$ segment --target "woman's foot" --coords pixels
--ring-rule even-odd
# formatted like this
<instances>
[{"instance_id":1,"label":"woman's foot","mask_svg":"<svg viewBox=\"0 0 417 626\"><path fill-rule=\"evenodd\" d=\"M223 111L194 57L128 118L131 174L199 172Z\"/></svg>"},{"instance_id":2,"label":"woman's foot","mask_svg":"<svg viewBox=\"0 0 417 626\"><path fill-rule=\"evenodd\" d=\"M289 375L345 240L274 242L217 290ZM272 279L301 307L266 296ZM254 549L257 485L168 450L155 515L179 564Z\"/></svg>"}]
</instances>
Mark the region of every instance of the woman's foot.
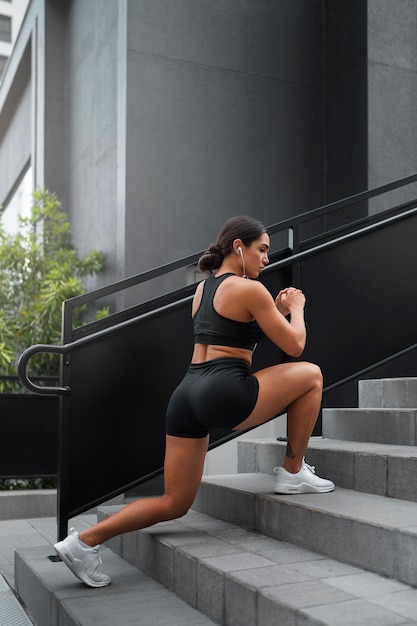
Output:
<instances>
[{"instance_id":1,"label":"woman's foot","mask_svg":"<svg viewBox=\"0 0 417 626\"><path fill-rule=\"evenodd\" d=\"M282 467L275 468L274 472L278 475L274 489L274 493L285 494L316 493L323 493L335 490L335 484L329 480L321 478L315 475L315 467L309 465L303 460L300 471L294 474L289 472Z\"/></svg>"},{"instance_id":2,"label":"woman's foot","mask_svg":"<svg viewBox=\"0 0 417 626\"><path fill-rule=\"evenodd\" d=\"M80 542L78 532L71 528L70 533L65 539L55 544L54 547L58 555L61 559L73 573L74 575L87 585L91 587L100 587L107 586L111 581L110 577L98 571L98 567L102 562L99 552L99 545L91 548L85 546Z\"/></svg>"}]
</instances>

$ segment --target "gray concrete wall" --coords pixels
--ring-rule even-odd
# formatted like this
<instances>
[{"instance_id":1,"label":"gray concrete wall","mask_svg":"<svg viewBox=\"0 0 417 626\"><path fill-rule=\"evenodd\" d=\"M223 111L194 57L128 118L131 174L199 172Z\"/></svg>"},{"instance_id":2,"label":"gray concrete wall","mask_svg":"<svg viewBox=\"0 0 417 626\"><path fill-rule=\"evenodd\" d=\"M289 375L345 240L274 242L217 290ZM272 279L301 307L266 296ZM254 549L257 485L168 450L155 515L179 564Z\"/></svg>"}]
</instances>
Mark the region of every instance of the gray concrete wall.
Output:
<instances>
[{"instance_id":1,"label":"gray concrete wall","mask_svg":"<svg viewBox=\"0 0 417 626\"><path fill-rule=\"evenodd\" d=\"M417 169L417 109L416 104L417 82L417 0L368 0L368 126L369 148L369 189L415 173ZM416 188L410 187L409 193L399 192L393 193L381 200L370 202L370 212L372 213L388 206L393 202L403 202L416 195Z\"/></svg>"},{"instance_id":2,"label":"gray concrete wall","mask_svg":"<svg viewBox=\"0 0 417 626\"><path fill-rule=\"evenodd\" d=\"M117 230L117 148L118 144L117 129L118 114L117 103L118 60L117 45L118 24L117 19L119 3L111 0L74 0L69 4L66 50L66 143L68 208L75 238L81 254L85 254L93 248L100 250L107 256L107 269L104 279L106 283L123 276L123 272L118 272L116 264L115 234Z\"/></svg>"},{"instance_id":3,"label":"gray concrete wall","mask_svg":"<svg viewBox=\"0 0 417 626\"><path fill-rule=\"evenodd\" d=\"M126 275L133 274L202 249L212 241L223 221L233 214L246 213L271 223L320 204L323 196L322 158L323 154L322 113L321 1L284 0L280 2L221 0L185 0L175 3L168 0L129 0L128 7L126 189Z\"/></svg>"},{"instance_id":4,"label":"gray concrete wall","mask_svg":"<svg viewBox=\"0 0 417 626\"><path fill-rule=\"evenodd\" d=\"M44 186L56 193L66 209L69 209L67 181L71 179L68 175L68 163L66 113L67 76L66 71L66 31L68 4L67 0L62 0L58 3L47 0L45 15L45 49L43 62L44 66L43 83L42 87L44 120L43 129L43 151L42 160L44 164Z\"/></svg>"}]
</instances>

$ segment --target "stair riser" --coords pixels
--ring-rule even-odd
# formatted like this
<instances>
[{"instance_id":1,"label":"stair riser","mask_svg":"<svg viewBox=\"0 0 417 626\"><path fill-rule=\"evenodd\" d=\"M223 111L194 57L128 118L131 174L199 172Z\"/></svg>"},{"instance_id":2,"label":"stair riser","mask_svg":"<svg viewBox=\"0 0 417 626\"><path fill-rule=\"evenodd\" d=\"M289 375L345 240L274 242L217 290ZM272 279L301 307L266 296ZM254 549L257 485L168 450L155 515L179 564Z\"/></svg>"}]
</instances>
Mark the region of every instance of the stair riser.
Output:
<instances>
[{"instance_id":1,"label":"stair riser","mask_svg":"<svg viewBox=\"0 0 417 626\"><path fill-rule=\"evenodd\" d=\"M322 416L322 434L324 438L398 445L416 445L416 432L417 410L386 410L340 409L323 409Z\"/></svg>"},{"instance_id":2,"label":"stair riser","mask_svg":"<svg viewBox=\"0 0 417 626\"><path fill-rule=\"evenodd\" d=\"M358 386L358 406L362 408L417 408L417 378L402 378L400 379L380 379L359 381Z\"/></svg>"},{"instance_id":3,"label":"stair riser","mask_svg":"<svg viewBox=\"0 0 417 626\"><path fill-rule=\"evenodd\" d=\"M32 490L0 491L0 519L5 520L26 519L38 517L54 517L56 514L57 493L55 489L47 490L38 490L34 489Z\"/></svg>"}]
</instances>

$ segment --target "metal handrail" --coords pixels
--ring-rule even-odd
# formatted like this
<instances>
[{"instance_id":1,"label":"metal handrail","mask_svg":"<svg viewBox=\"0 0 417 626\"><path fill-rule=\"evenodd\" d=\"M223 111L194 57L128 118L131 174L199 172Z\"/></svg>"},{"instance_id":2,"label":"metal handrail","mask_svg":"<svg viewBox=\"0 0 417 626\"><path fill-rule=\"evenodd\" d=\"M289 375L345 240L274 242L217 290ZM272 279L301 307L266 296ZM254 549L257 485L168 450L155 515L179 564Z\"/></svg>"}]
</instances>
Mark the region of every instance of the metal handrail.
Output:
<instances>
[{"instance_id":1,"label":"metal handrail","mask_svg":"<svg viewBox=\"0 0 417 626\"><path fill-rule=\"evenodd\" d=\"M355 194L351 196L296 215L276 223L268 227L268 231L271 235L287 230L292 234L292 242L291 249L299 251L299 228L301 224L335 212L343 208L405 186L417 181L417 173L378 187ZM87 303L143 283L147 281L196 263L200 257L203 251L193 254L133 276L123 279L117 282L69 299L63 303L63 307L70 310ZM295 255L291 255L290 259L295 259Z\"/></svg>"},{"instance_id":2,"label":"metal handrail","mask_svg":"<svg viewBox=\"0 0 417 626\"><path fill-rule=\"evenodd\" d=\"M392 361L405 355L412 351L417 349L417 342L408 347L383 359L344 378L328 386L323 388L323 394L333 390L366 374L378 368L391 362Z\"/></svg>"},{"instance_id":3,"label":"metal handrail","mask_svg":"<svg viewBox=\"0 0 417 626\"><path fill-rule=\"evenodd\" d=\"M40 395L66 395L71 391L69 386L42 386L34 384L30 379L27 373L27 366L34 353L55 353L63 355L72 351L90 342L96 341L103 337L138 323L152 317L157 313L172 310L192 300L192 296L187 296L176 301L100 330L96 331L92 334L77 339L63 345L36 344L28 348L20 355L17 367L18 375L23 385L31 391ZM264 273L293 264L317 253L384 227L411 216L417 213L417 207L362 228L304 251L299 252L287 258L272 263L264 269ZM325 392L336 387L340 383L336 383L329 388L325 388ZM352 375L352 379L363 372ZM347 382L345 378L340 384ZM377 364L370 368L376 368Z\"/></svg>"},{"instance_id":4,"label":"metal handrail","mask_svg":"<svg viewBox=\"0 0 417 626\"><path fill-rule=\"evenodd\" d=\"M417 173L409 176L375 188L371 190L360 192L351 196L305 212L277 223L267 229L272 233L277 232L286 228L290 228L293 224L297 225L320 217L357 203L388 192L407 185L417 181Z\"/></svg>"},{"instance_id":5,"label":"metal handrail","mask_svg":"<svg viewBox=\"0 0 417 626\"><path fill-rule=\"evenodd\" d=\"M26 349L20 356L18 360L17 367L18 375L23 385L31 391L40 395L65 395L71 392L71 388L68 386L63 387L59 386L42 386L34 384L27 374L27 367L30 360L35 353L54 353L64 355L88 343L96 341L117 331L134 325L151 317L158 312L173 310L187 301L191 301L192 295L188 297L124 321L104 329L98 330L93 334L82 337L63 345L45 344L35 344Z\"/></svg>"},{"instance_id":6,"label":"metal handrail","mask_svg":"<svg viewBox=\"0 0 417 626\"><path fill-rule=\"evenodd\" d=\"M400 214L398 214L377 222L341 236L290 256L268 266L263 270L263 274L278 267L284 267L295 263L315 254L316 253L336 246L347 241L357 238L370 232L378 230L384 227L412 216L417 213L417 206Z\"/></svg>"},{"instance_id":7,"label":"metal handrail","mask_svg":"<svg viewBox=\"0 0 417 626\"><path fill-rule=\"evenodd\" d=\"M30 380L27 373L27 365L32 356L37 353L45 353L64 354L67 350L67 346L62 346L50 344L36 344L26 349L19 357L17 365L17 370L20 381L28 390L39 395L63 395L69 393L71 388L67 387L53 386L43 386L37 385Z\"/></svg>"}]
</instances>

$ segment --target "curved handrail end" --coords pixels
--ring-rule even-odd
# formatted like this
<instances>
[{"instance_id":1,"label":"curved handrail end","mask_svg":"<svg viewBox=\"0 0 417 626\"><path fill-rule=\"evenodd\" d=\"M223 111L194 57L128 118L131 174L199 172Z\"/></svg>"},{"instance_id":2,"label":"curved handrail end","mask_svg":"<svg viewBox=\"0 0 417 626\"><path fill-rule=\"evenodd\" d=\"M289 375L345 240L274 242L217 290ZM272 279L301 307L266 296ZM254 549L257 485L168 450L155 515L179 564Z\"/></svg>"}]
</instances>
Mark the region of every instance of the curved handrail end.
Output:
<instances>
[{"instance_id":1,"label":"curved handrail end","mask_svg":"<svg viewBox=\"0 0 417 626\"><path fill-rule=\"evenodd\" d=\"M64 346L41 344L36 344L26 349L20 356L17 363L17 373L22 384L30 391L39 395L66 395L72 390L67 386L63 387L57 386L43 386L37 385L31 381L27 373L27 365L32 356L37 353L54 353L63 354L65 350Z\"/></svg>"}]
</instances>

